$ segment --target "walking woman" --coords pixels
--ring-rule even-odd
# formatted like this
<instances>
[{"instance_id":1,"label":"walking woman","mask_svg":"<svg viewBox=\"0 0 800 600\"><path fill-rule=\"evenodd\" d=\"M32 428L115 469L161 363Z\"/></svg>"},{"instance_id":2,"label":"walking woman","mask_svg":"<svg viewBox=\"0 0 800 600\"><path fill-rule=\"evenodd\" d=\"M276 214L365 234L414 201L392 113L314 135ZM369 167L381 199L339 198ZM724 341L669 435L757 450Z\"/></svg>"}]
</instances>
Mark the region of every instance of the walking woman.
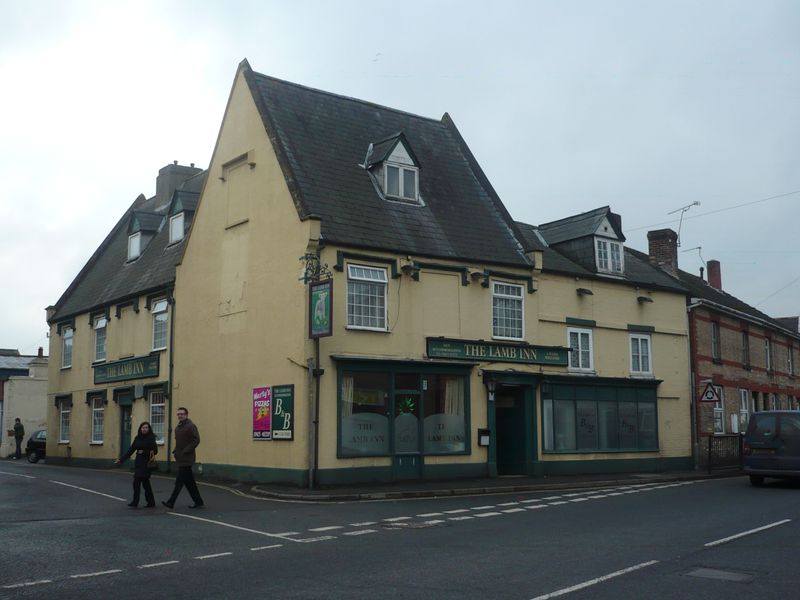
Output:
<instances>
[{"instance_id":1,"label":"walking woman","mask_svg":"<svg viewBox=\"0 0 800 600\"><path fill-rule=\"evenodd\" d=\"M140 486L144 487L146 503L147 508L155 507L155 500L150 481L151 470L148 466L149 461L153 460L158 451L155 435L149 422L141 422L136 436L127 452L119 459L115 460L115 464L120 464L126 460L135 453L133 488L133 501L127 505L133 508L138 506L140 495Z\"/></svg>"}]
</instances>

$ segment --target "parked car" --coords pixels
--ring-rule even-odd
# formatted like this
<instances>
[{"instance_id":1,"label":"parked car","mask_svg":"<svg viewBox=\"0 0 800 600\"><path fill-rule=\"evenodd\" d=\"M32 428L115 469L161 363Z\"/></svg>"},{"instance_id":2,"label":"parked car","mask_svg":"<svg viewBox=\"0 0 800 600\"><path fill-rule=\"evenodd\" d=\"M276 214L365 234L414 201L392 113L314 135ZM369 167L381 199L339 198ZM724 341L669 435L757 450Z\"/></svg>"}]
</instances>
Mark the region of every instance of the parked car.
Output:
<instances>
[{"instance_id":1,"label":"parked car","mask_svg":"<svg viewBox=\"0 0 800 600\"><path fill-rule=\"evenodd\" d=\"M26 447L26 455L29 462L36 463L40 460L46 458L46 444L47 430L38 430L33 432L28 440Z\"/></svg>"},{"instance_id":2,"label":"parked car","mask_svg":"<svg viewBox=\"0 0 800 600\"><path fill-rule=\"evenodd\" d=\"M743 464L744 472L749 475L751 484L755 486L762 485L765 477L786 478L800 478L800 411L765 411L752 414L743 442Z\"/></svg>"}]
</instances>

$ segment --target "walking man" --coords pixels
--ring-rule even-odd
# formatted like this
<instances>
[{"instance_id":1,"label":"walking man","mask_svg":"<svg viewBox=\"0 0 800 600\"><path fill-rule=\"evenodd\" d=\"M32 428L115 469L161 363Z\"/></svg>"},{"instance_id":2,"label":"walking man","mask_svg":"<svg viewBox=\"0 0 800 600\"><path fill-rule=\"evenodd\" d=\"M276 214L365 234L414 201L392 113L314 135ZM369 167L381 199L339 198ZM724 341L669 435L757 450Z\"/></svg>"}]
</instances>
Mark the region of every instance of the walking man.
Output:
<instances>
[{"instance_id":1,"label":"walking man","mask_svg":"<svg viewBox=\"0 0 800 600\"><path fill-rule=\"evenodd\" d=\"M19 418L15 418L14 428L14 434L16 445L16 450L14 458L17 459L21 459L21 447L22 443L25 433L24 427L21 422Z\"/></svg>"},{"instance_id":2,"label":"walking man","mask_svg":"<svg viewBox=\"0 0 800 600\"><path fill-rule=\"evenodd\" d=\"M192 469L196 459L195 449L201 443L198 430L194 423L188 418L188 410L184 407L179 407L177 411L178 424L175 429L175 446L173 453L178 471L173 491L168 500L161 503L171 510L184 485L185 485L194 503L188 508L201 508L204 504L193 475Z\"/></svg>"}]
</instances>

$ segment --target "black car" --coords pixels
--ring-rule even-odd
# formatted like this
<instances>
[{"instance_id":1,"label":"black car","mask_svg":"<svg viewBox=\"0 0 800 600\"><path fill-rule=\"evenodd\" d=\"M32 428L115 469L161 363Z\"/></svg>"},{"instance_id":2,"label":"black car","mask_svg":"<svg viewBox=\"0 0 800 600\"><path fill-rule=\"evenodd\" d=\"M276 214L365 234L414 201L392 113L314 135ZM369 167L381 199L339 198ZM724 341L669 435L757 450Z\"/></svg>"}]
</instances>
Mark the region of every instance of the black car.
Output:
<instances>
[{"instance_id":1,"label":"black car","mask_svg":"<svg viewBox=\"0 0 800 600\"><path fill-rule=\"evenodd\" d=\"M44 459L46 455L46 444L47 430L37 430L29 437L26 447L26 455L29 462L35 463L42 459Z\"/></svg>"}]
</instances>

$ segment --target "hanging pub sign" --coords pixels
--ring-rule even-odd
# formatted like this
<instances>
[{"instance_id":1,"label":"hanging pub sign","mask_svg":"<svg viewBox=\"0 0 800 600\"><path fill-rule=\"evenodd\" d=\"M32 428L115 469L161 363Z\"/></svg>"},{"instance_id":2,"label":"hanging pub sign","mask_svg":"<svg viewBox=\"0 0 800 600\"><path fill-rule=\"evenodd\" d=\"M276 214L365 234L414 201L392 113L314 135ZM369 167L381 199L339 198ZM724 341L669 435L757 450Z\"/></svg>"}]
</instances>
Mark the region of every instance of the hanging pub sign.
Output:
<instances>
[{"instance_id":1,"label":"hanging pub sign","mask_svg":"<svg viewBox=\"0 0 800 600\"><path fill-rule=\"evenodd\" d=\"M272 422L273 430L272 434L274 440L293 440L294 414L294 385L289 385L277 385L272 387Z\"/></svg>"},{"instance_id":2,"label":"hanging pub sign","mask_svg":"<svg viewBox=\"0 0 800 600\"><path fill-rule=\"evenodd\" d=\"M332 336L332 279L314 282L309 284L309 338L316 338Z\"/></svg>"},{"instance_id":3,"label":"hanging pub sign","mask_svg":"<svg viewBox=\"0 0 800 600\"><path fill-rule=\"evenodd\" d=\"M252 397L253 419L252 440L270 440L272 437L271 418L272 414L271 409L272 391L270 387L261 387L257 388L253 388Z\"/></svg>"}]
</instances>

